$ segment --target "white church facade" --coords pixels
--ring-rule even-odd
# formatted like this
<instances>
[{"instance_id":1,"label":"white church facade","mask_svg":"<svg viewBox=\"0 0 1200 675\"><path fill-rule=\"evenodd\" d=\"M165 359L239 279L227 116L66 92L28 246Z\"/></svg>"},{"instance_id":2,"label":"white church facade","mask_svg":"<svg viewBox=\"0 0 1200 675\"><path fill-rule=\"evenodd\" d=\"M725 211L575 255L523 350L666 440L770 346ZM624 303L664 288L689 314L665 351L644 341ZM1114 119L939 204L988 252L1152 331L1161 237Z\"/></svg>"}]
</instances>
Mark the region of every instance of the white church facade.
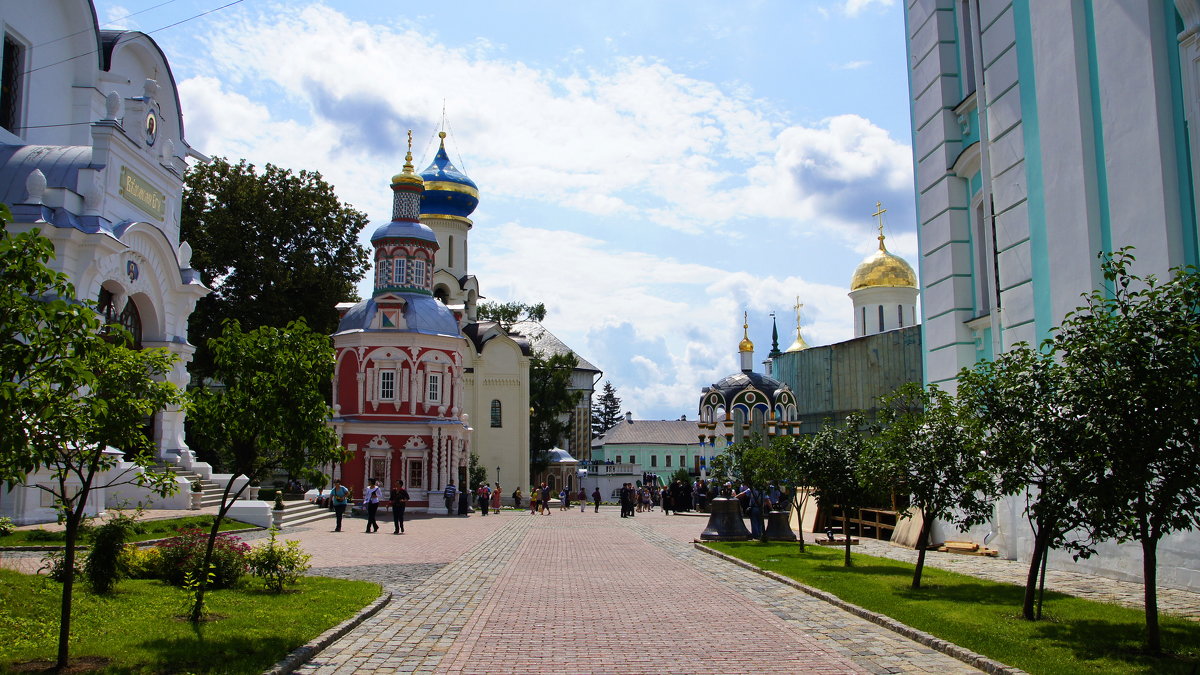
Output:
<instances>
[{"instance_id":1,"label":"white church facade","mask_svg":"<svg viewBox=\"0 0 1200 675\"><path fill-rule=\"evenodd\" d=\"M15 222L8 227L13 233L37 229L54 243L56 256L50 265L70 276L78 298L96 301L107 319L128 328L140 348L160 347L179 357L168 379L182 388L188 381L186 366L194 349L186 340L188 318L197 300L208 292L190 265L191 248L180 239L181 191L188 160L206 159L187 144L177 90L169 63L152 38L140 32L100 30L91 0L0 1L0 23L3 27L3 56L0 62L0 201L10 205ZM147 424L161 460L193 465L193 458L184 441L184 412L177 408L160 412ZM0 514L20 523L53 520L56 514L43 491L22 486L0 491ZM156 500L159 506L183 507L185 495ZM105 500L118 497L99 493L90 510L103 510ZM123 498L143 498L136 489L126 488ZM207 477L212 472L206 465L193 466ZM37 473L30 482L46 478Z\"/></svg>"},{"instance_id":2,"label":"white church facade","mask_svg":"<svg viewBox=\"0 0 1200 675\"><path fill-rule=\"evenodd\" d=\"M1200 242L1196 206L1200 137L1192 127L1200 118L1200 5L1190 1L1035 2L1031 0L909 0L905 4L922 289L924 380L953 391L957 372L1024 342L1037 345L1102 280L1096 253L1135 246L1135 273L1165 276L1170 268L1200 262ZM1165 538L1159 548L1159 583L1200 590L1200 535L1185 532ZM994 520L974 534L993 533L989 545L1008 557L1024 560L1031 548L1029 530L1016 499L1000 502ZM1141 555L1137 546L1109 544L1090 560L1075 563L1065 554L1053 554L1050 565L1062 569L1080 569L1127 579L1141 579Z\"/></svg>"}]
</instances>

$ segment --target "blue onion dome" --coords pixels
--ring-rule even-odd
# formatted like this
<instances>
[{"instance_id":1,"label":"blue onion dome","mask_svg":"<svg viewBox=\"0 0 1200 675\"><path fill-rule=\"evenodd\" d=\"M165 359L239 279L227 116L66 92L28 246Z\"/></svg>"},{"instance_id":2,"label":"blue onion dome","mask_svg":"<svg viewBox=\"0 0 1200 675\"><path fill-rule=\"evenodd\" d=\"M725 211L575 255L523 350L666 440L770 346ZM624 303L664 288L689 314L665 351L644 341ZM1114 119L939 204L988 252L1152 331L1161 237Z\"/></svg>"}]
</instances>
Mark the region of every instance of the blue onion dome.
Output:
<instances>
[{"instance_id":1,"label":"blue onion dome","mask_svg":"<svg viewBox=\"0 0 1200 675\"><path fill-rule=\"evenodd\" d=\"M385 239L414 239L437 244L436 235L431 228L421 223L402 220L394 220L378 227L371 236L371 241L375 242Z\"/></svg>"},{"instance_id":2,"label":"blue onion dome","mask_svg":"<svg viewBox=\"0 0 1200 675\"><path fill-rule=\"evenodd\" d=\"M446 131L439 132L440 146L433 161L420 175L424 182L425 188L421 204L421 215L447 216L465 219L472 214L478 204L479 196L476 184L452 164L445 149Z\"/></svg>"}]
</instances>

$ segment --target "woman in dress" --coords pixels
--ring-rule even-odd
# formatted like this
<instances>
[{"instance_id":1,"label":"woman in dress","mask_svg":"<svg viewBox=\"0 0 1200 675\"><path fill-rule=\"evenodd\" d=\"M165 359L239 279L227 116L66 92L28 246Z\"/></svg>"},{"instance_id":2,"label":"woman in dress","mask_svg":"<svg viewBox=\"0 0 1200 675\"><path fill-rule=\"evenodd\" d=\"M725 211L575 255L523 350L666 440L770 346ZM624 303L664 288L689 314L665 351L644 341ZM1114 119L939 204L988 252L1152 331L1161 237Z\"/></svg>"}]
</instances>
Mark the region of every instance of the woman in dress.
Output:
<instances>
[{"instance_id":1,"label":"woman in dress","mask_svg":"<svg viewBox=\"0 0 1200 675\"><path fill-rule=\"evenodd\" d=\"M501 486L497 481L491 495L491 506L493 513L497 513L499 511L501 504Z\"/></svg>"}]
</instances>

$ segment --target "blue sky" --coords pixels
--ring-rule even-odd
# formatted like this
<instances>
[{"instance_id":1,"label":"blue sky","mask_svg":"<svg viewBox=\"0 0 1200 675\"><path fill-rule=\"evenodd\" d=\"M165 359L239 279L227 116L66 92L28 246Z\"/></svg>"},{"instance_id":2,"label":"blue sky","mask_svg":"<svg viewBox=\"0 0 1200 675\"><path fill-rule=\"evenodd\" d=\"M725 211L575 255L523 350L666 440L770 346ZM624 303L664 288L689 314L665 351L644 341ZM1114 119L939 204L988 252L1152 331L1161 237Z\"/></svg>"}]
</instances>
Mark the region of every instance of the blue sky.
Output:
<instances>
[{"instance_id":1,"label":"blue sky","mask_svg":"<svg viewBox=\"0 0 1200 675\"><path fill-rule=\"evenodd\" d=\"M810 345L851 338L850 274L875 245L874 204L883 201L888 248L915 263L916 241L902 13L896 0L717 2L678 1L404 3L247 0L153 35L170 58L182 99L188 141L202 153L322 172L343 199L381 223L390 217L389 179L403 164L405 130L413 128L418 170L429 164L444 103L452 158L480 186L481 202L470 237L470 268L487 300L546 302L548 328L605 372L634 416L646 419L694 418L701 388L734 371L743 311L747 311L758 362L770 349L771 311L777 314L783 348L794 338L796 296L804 303L803 331ZM209 0L96 0L97 12L105 26L151 31L229 2Z\"/></svg>"}]
</instances>

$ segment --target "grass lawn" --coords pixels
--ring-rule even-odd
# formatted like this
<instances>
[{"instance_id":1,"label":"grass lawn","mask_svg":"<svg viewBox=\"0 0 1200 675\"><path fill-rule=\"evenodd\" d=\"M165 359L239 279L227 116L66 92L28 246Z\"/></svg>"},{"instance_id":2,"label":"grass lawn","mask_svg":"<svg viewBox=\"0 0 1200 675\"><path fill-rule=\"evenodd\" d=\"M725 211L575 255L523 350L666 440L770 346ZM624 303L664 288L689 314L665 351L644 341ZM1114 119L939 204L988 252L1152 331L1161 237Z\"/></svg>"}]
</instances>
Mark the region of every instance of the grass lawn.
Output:
<instances>
[{"instance_id":1,"label":"grass lawn","mask_svg":"<svg viewBox=\"0 0 1200 675\"><path fill-rule=\"evenodd\" d=\"M164 538L174 536L177 530L184 527L195 526L207 531L211 526L214 516L208 515L139 521L136 532L129 537L128 542L137 542ZM18 530L6 536L0 536L0 546L54 546L63 544L66 535L61 531L35 530ZM233 531L257 527L253 525L227 518L221 524L220 531ZM85 536L78 542L84 546L88 543Z\"/></svg>"},{"instance_id":2,"label":"grass lawn","mask_svg":"<svg viewBox=\"0 0 1200 675\"><path fill-rule=\"evenodd\" d=\"M911 589L913 564L853 553L853 568L842 567L843 549L809 545L801 555L795 543L709 542L710 547L821 590L1004 663L1037 674L1114 673L1195 673L1200 659L1200 624L1160 614L1164 656L1156 659L1141 652L1144 629L1144 612L1046 591L1042 621L1030 622L1019 618L1024 588L926 567L922 573L922 589Z\"/></svg>"},{"instance_id":3,"label":"grass lawn","mask_svg":"<svg viewBox=\"0 0 1200 675\"><path fill-rule=\"evenodd\" d=\"M155 580L122 580L112 597L95 596L82 583L75 586L71 657L104 657L110 660L104 672L137 673L261 673L287 653L349 617L376 598L381 589L374 583L308 576L291 591L276 596L261 590L261 581L249 578L241 588L211 591L205 600L213 617L196 632L188 621L178 619L184 612L184 591ZM0 569L0 672L6 672L16 664L38 659L55 659L61 585L46 578Z\"/></svg>"}]
</instances>

